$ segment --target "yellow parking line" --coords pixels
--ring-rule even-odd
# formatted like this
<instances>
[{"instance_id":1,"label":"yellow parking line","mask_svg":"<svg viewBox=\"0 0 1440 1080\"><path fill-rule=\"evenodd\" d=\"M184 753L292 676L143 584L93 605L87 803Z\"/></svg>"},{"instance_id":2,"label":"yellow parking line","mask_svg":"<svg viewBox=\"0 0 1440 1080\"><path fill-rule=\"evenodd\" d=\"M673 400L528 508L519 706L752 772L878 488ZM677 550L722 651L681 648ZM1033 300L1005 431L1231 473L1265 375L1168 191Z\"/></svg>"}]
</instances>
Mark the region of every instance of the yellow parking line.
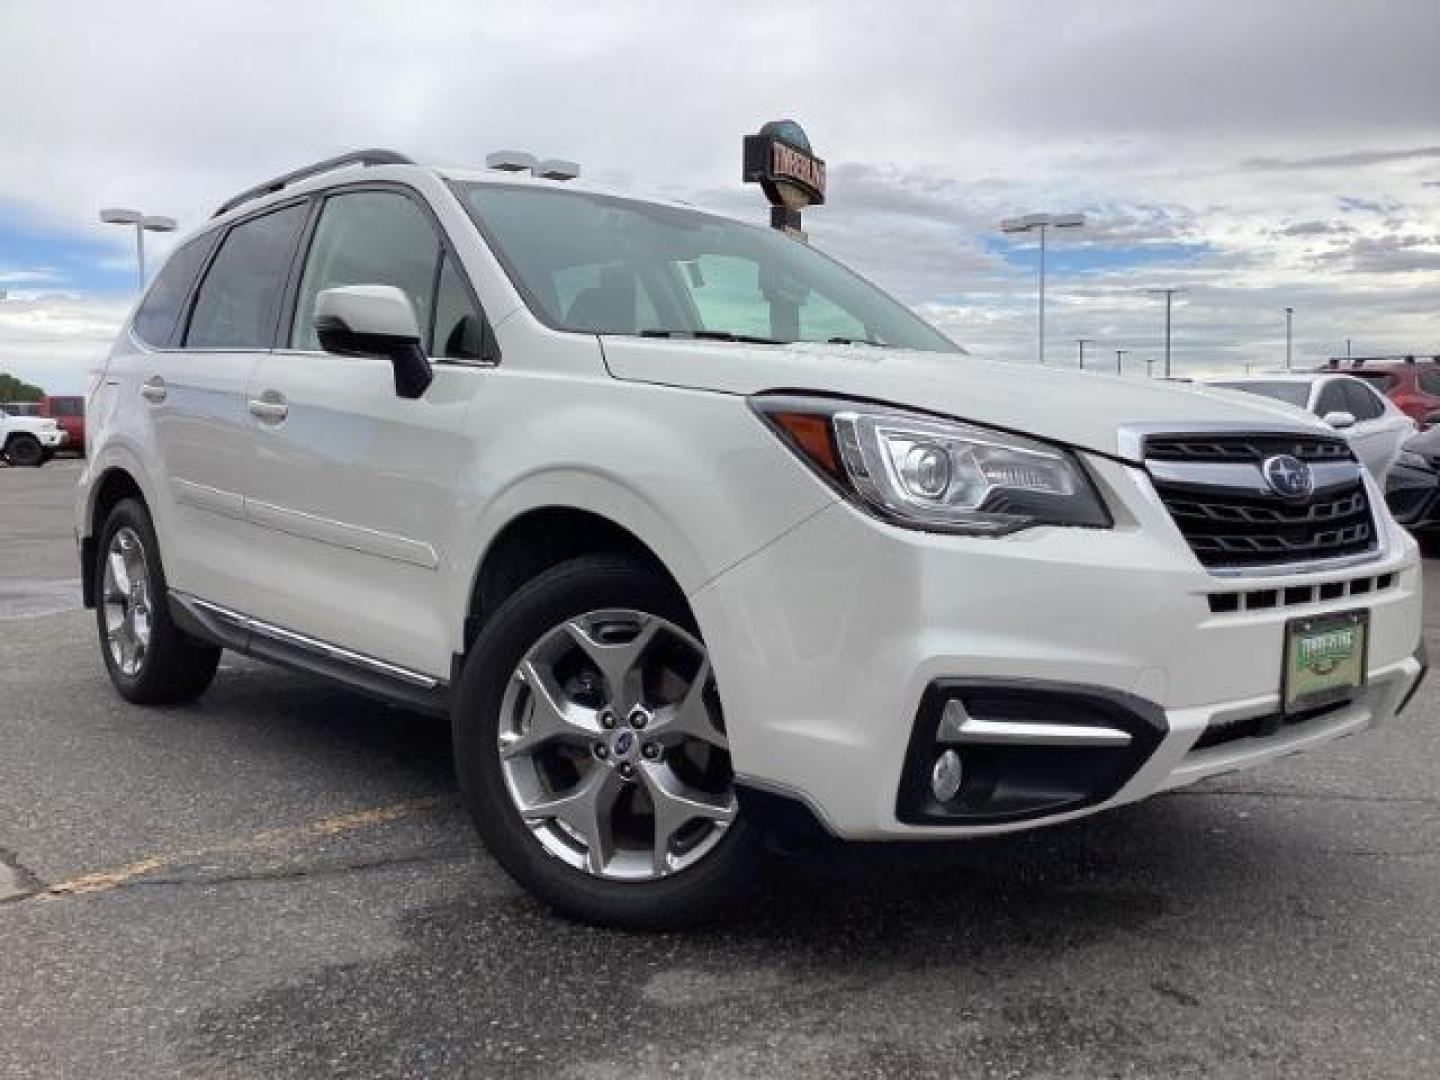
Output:
<instances>
[{"instance_id":1,"label":"yellow parking line","mask_svg":"<svg viewBox=\"0 0 1440 1080\"><path fill-rule=\"evenodd\" d=\"M35 899L50 899L112 890L159 869L197 861L217 855L280 848L308 838L329 838L367 827L391 822L433 807L441 801L440 796L430 796L388 806L344 813L295 826L277 827L191 851L152 856L115 868L83 874L49 886L36 895Z\"/></svg>"}]
</instances>

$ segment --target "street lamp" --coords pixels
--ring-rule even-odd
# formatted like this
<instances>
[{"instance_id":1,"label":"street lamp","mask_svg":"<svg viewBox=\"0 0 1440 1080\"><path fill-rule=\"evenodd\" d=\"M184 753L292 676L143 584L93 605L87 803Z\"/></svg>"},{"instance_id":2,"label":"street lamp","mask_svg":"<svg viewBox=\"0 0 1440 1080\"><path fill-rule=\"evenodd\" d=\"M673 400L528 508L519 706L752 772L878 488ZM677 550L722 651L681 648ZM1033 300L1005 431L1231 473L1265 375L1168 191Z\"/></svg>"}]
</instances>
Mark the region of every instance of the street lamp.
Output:
<instances>
[{"instance_id":1,"label":"street lamp","mask_svg":"<svg viewBox=\"0 0 1440 1080\"><path fill-rule=\"evenodd\" d=\"M1044 327L1045 305L1045 258L1047 230L1051 228L1071 228L1084 226L1085 222L1083 214L1058 214L1038 213L1016 218L1002 220L1000 226L1003 233L1026 233L1034 231L1039 233L1039 360L1042 365L1045 361L1045 331Z\"/></svg>"},{"instance_id":2,"label":"street lamp","mask_svg":"<svg viewBox=\"0 0 1440 1080\"><path fill-rule=\"evenodd\" d=\"M1090 339L1080 338L1076 341L1079 347L1079 370L1084 371L1085 348L1086 344L1095 344L1095 339Z\"/></svg>"},{"instance_id":3,"label":"street lamp","mask_svg":"<svg viewBox=\"0 0 1440 1080\"><path fill-rule=\"evenodd\" d=\"M136 228L137 278L138 287L143 290L145 282L144 232L148 231L159 232L171 232L176 230L178 223L171 217L145 215L141 211L119 208L108 208L100 210L100 222L110 224L132 225Z\"/></svg>"},{"instance_id":4,"label":"street lamp","mask_svg":"<svg viewBox=\"0 0 1440 1080\"><path fill-rule=\"evenodd\" d=\"M1122 361L1123 363L1123 357L1128 354L1129 350L1119 349L1115 350L1116 358L1116 375L1123 374Z\"/></svg>"},{"instance_id":5,"label":"street lamp","mask_svg":"<svg viewBox=\"0 0 1440 1080\"><path fill-rule=\"evenodd\" d=\"M1293 337L1292 333L1293 325L1293 317L1294 307L1287 306L1283 309L1286 317L1286 359L1285 368L1287 372L1291 370L1292 364L1292 349Z\"/></svg>"},{"instance_id":6,"label":"street lamp","mask_svg":"<svg viewBox=\"0 0 1440 1080\"><path fill-rule=\"evenodd\" d=\"M1168 287L1164 288L1152 288L1147 290L1148 294L1158 296L1162 294L1165 298L1165 332L1164 337L1165 347L1164 376L1168 379L1171 375L1171 309L1173 296L1186 291L1185 289L1176 287Z\"/></svg>"}]
</instances>

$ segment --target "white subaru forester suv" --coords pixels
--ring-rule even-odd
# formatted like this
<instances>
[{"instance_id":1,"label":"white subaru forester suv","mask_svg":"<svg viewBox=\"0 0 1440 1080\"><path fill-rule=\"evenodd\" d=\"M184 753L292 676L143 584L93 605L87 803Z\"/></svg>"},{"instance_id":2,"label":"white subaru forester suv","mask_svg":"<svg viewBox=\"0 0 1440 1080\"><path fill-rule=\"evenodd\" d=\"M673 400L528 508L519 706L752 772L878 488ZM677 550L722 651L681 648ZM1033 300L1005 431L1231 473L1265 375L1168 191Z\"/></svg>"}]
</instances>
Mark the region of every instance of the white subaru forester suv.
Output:
<instances>
[{"instance_id":1,"label":"white subaru forester suv","mask_svg":"<svg viewBox=\"0 0 1440 1080\"><path fill-rule=\"evenodd\" d=\"M491 852L513 876L557 909L591 921L650 927L694 922L734 900L770 839L795 830L855 839L959 838L1052 824L1349 735L1397 714L1423 675L1417 551L1341 438L1289 409L1179 385L978 362L876 288L796 238L674 204L510 173L426 168L375 150L301 169L236 197L175 251L127 323L91 392L77 518L87 602L95 607L102 655L118 691L133 703L183 702L206 689L224 647L279 662L452 721L459 787Z\"/></svg>"}]
</instances>

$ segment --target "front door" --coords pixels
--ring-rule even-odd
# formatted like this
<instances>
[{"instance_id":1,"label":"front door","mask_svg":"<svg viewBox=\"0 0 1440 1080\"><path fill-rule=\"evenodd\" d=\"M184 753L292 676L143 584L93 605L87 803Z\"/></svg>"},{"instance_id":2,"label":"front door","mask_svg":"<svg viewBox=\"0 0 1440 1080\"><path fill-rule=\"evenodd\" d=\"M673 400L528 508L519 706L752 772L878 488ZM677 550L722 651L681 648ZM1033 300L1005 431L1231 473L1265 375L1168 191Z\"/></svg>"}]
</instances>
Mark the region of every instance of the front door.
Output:
<instances>
[{"instance_id":1,"label":"front door","mask_svg":"<svg viewBox=\"0 0 1440 1080\"><path fill-rule=\"evenodd\" d=\"M253 413L246 507L255 560L249 614L287 630L433 676L447 677L453 597L444 596L442 573L462 516L455 481L467 458L464 420L474 395L482 393L487 379L479 359L480 317L472 294L418 197L393 187L332 192L322 205L302 268L285 346L262 359L250 383L248 406ZM351 284L381 284L399 286L411 299L435 363L435 380L423 396L411 401L395 395L392 366L384 359L335 356L321 350L311 321L316 297L322 289Z\"/></svg>"}]
</instances>

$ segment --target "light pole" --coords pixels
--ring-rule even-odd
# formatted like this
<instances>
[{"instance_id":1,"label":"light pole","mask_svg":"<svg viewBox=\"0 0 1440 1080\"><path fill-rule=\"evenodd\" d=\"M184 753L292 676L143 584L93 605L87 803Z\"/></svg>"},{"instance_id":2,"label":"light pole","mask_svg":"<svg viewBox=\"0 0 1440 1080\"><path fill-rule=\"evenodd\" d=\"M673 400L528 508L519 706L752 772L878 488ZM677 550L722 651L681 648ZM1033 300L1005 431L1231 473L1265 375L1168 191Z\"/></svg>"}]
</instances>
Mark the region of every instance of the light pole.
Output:
<instances>
[{"instance_id":1,"label":"light pole","mask_svg":"<svg viewBox=\"0 0 1440 1080\"><path fill-rule=\"evenodd\" d=\"M109 208L100 210L100 219L101 223L131 225L135 226L137 262L137 282L139 289L143 290L145 283L144 233L148 231L159 232L172 232L178 227L174 218L146 215L140 211L118 208Z\"/></svg>"},{"instance_id":2,"label":"light pole","mask_svg":"<svg viewBox=\"0 0 1440 1080\"><path fill-rule=\"evenodd\" d=\"M1123 374L1123 357L1128 354L1129 350L1115 349L1116 359L1116 374Z\"/></svg>"},{"instance_id":3,"label":"light pole","mask_svg":"<svg viewBox=\"0 0 1440 1080\"><path fill-rule=\"evenodd\" d=\"M1171 375L1171 316L1172 300L1175 294L1186 292L1183 288L1172 287L1152 288L1146 291L1151 295L1163 295L1165 299L1164 366L1164 376L1168 379Z\"/></svg>"},{"instance_id":4,"label":"light pole","mask_svg":"<svg viewBox=\"0 0 1440 1080\"><path fill-rule=\"evenodd\" d=\"M1039 235L1039 268L1038 272L1039 290L1039 363L1045 364L1045 268L1046 234L1049 228L1071 228L1084 226L1085 222L1083 214L1060 214L1038 213L1000 221L1000 226L1003 233L1025 233L1036 231Z\"/></svg>"},{"instance_id":5,"label":"light pole","mask_svg":"<svg viewBox=\"0 0 1440 1080\"><path fill-rule=\"evenodd\" d=\"M1293 317L1294 307L1288 306L1283 309L1286 317L1286 354L1285 371L1290 371L1292 367L1293 323Z\"/></svg>"},{"instance_id":6,"label":"light pole","mask_svg":"<svg viewBox=\"0 0 1440 1080\"><path fill-rule=\"evenodd\" d=\"M1096 340L1081 338L1076 340L1079 347L1079 370L1083 371L1085 366L1085 346L1088 344L1094 344Z\"/></svg>"}]
</instances>

